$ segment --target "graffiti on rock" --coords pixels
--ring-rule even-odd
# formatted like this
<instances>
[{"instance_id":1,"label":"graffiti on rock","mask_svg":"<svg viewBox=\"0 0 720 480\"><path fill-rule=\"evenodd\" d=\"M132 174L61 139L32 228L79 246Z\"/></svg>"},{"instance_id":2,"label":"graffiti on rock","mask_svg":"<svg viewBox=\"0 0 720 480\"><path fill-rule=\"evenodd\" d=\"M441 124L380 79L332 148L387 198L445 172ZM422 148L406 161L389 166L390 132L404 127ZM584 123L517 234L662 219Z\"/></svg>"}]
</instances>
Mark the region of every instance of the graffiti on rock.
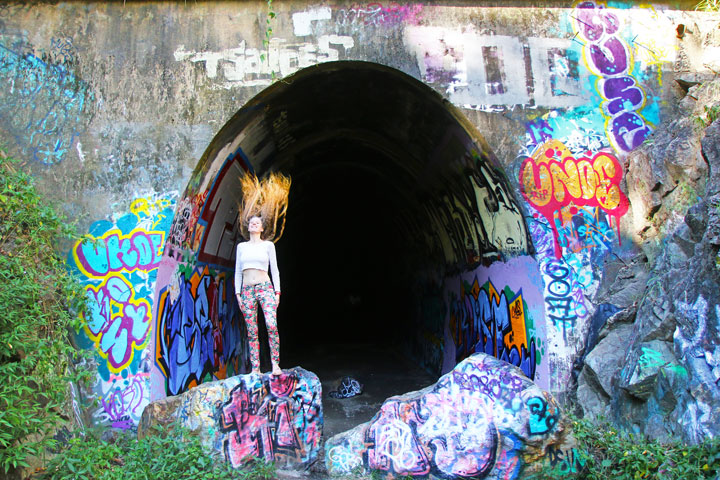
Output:
<instances>
[{"instance_id":1,"label":"graffiti on rock","mask_svg":"<svg viewBox=\"0 0 720 480\"><path fill-rule=\"evenodd\" d=\"M331 475L350 474L353 470L378 471L391 478L407 475L437 478L518 478L525 462L522 456L526 442L549 441L556 431L562 414L554 400L535 385L515 367L484 354L475 354L457 365L453 371L443 376L435 385L421 391L393 397L385 401L371 421L326 442L326 464Z\"/></svg>"},{"instance_id":2,"label":"graffiti on rock","mask_svg":"<svg viewBox=\"0 0 720 480\"><path fill-rule=\"evenodd\" d=\"M219 429L223 434L222 446L227 460L234 467L239 467L248 456L274 461L291 459L296 462L306 462L311 453L318 447L322 431L322 415L316 391L312 391L305 382L299 382L295 372L275 377L263 376L261 381L252 382L253 376L247 376L235 387L231 390L228 401L218 408Z\"/></svg>"},{"instance_id":3,"label":"graffiti on rock","mask_svg":"<svg viewBox=\"0 0 720 480\"><path fill-rule=\"evenodd\" d=\"M472 285L463 284L460 294L450 299L450 328L456 347L456 362L461 360L476 352L482 352L506 361L521 368L529 378L534 378L537 361L535 339L528 334L527 307L522 297L522 290L516 293L507 288L498 292L490 280L480 287L476 276Z\"/></svg>"},{"instance_id":4,"label":"graffiti on rock","mask_svg":"<svg viewBox=\"0 0 720 480\"><path fill-rule=\"evenodd\" d=\"M95 420L119 428L130 428L137 424L143 408L149 401L149 355L147 347L152 329L152 305L158 267L165 237L169 229L175 203L174 196L153 196L135 198L129 205L129 212L111 221L105 220L96 222L90 226L89 240L77 242L70 251L67 261L68 267L77 273L85 287L89 302L89 311L85 319L85 326L77 341L81 346L93 349L102 360L98 370L98 380L94 387L100 406L94 414Z\"/></svg>"},{"instance_id":5,"label":"graffiti on rock","mask_svg":"<svg viewBox=\"0 0 720 480\"><path fill-rule=\"evenodd\" d=\"M166 395L177 395L209 378L225 378L230 366L232 372L239 372L239 342L243 335L237 304L232 299L232 275L227 272L213 272L208 266L195 268L188 276L180 274L175 286L177 292L173 295L173 285L168 285L160 291L158 302L158 324L156 346L156 361L166 379Z\"/></svg>"},{"instance_id":6,"label":"graffiti on rock","mask_svg":"<svg viewBox=\"0 0 720 480\"><path fill-rule=\"evenodd\" d=\"M552 444L547 450L547 455L550 466L561 474L570 475L574 475L583 470L586 461L582 455L574 447L565 451Z\"/></svg>"},{"instance_id":7,"label":"graffiti on rock","mask_svg":"<svg viewBox=\"0 0 720 480\"><path fill-rule=\"evenodd\" d=\"M49 63L30 53L24 52L23 45L9 47L0 44L0 83L6 93L0 105L0 120L21 149L23 155L34 161L49 165L57 164L62 161L80 133L86 128L86 106L92 103L93 96L88 84L75 77L64 65ZM53 52L59 52L63 62L71 59L71 49L66 40L53 40Z\"/></svg>"},{"instance_id":8,"label":"graffiti on rock","mask_svg":"<svg viewBox=\"0 0 720 480\"><path fill-rule=\"evenodd\" d=\"M590 1L581 1L576 7L572 15L574 28L578 39L583 45L583 55L588 69L600 79L596 84L596 89L602 98L601 111L607 120L606 133L614 148L620 152L630 152L644 142L653 130L652 126L640 113L646 102L645 93L637 80L632 74L633 66L632 51L621 35L622 26L618 16L600 2Z\"/></svg>"},{"instance_id":9,"label":"graffiti on rock","mask_svg":"<svg viewBox=\"0 0 720 480\"><path fill-rule=\"evenodd\" d=\"M617 158L606 152L600 152L591 157L574 158L565 144L557 140L548 140L536 149L532 157L526 157L522 162L519 180L522 194L530 205L543 215L553 229L555 241L555 257L560 258L562 254L560 235L560 228L567 223L573 225L569 234L573 235L576 222L567 222L562 220L575 217L579 219L577 231L587 239L597 238L598 228L588 227L586 218L583 207L589 207L601 210L607 217L615 219L615 226L619 231L619 220L629 209L629 201L620 188L622 168Z\"/></svg>"}]
</instances>

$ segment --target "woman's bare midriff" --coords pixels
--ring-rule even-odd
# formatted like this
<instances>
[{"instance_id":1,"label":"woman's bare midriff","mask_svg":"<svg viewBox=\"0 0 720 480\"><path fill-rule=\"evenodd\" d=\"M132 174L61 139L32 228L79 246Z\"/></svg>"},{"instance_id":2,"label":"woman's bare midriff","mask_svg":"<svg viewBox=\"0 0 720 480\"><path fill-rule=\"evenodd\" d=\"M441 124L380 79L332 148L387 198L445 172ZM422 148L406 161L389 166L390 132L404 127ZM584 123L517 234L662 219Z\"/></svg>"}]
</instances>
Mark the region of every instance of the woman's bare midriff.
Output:
<instances>
[{"instance_id":1,"label":"woman's bare midriff","mask_svg":"<svg viewBox=\"0 0 720 480\"><path fill-rule=\"evenodd\" d=\"M242 271L243 285L254 285L265 282L269 282L270 278L267 272L262 270L249 268Z\"/></svg>"}]
</instances>

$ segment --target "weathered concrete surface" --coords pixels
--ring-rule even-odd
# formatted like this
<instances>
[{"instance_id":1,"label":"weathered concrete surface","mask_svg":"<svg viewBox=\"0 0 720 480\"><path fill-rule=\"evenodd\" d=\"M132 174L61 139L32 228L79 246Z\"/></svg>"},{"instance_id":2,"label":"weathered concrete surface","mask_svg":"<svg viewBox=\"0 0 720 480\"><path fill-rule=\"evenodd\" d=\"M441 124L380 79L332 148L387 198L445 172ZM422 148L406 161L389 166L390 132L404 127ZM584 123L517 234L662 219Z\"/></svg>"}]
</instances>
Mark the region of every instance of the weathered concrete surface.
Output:
<instances>
[{"instance_id":1,"label":"weathered concrete surface","mask_svg":"<svg viewBox=\"0 0 720 480\"><path fill-rule=\"evenodd\" d=\"M422 390L389 398L370 421L325 441L325 462L330 476L381 474L388 477L408 475L448 479L472 478L505 479L516 478L549 459L544 457L552 452L553 458L565 457L556 453L571 450L575 447L567 420L552 397L532 383L518 368L479 352L464 360L435 384ZM576 466L571 465L566 473L573 473Z\"/></svg>"},{"instance_id":2,"label":"weathered concrete surface","mask_svg":"<svg viewBox=\"0 0 720 480\"><path fill-rule=\"evenodd\" d=\"M148 430L155 426L170 428L176 423L200 438L205 445L219 454L234 467L239 467L248 456L275 462L280 468L306 469L317 459L323 427L322 388L316 375L299 367L288 370L284 370L282 375L258 374L241 375L218 381L204 383L180 395L168 397L151 403L145 408L138 429L138 436L144 436Z\"/></svg>"}]
</instances>

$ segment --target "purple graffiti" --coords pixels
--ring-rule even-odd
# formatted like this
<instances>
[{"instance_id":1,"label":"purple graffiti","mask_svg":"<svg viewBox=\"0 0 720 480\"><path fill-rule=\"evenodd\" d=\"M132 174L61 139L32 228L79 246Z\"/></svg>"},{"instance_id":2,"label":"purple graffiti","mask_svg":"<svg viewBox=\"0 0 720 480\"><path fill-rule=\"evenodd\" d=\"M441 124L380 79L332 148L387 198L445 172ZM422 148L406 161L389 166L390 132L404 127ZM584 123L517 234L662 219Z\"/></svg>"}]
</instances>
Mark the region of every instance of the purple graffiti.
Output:
<instances>
[{"instance_id":1,"label":"purple graffiti","mask_svg":"<svg viewBox=\"0 0 720 480\"><path fill-rule=\"evenodd\" d=\"M111 370L117 372L128 366L132 359L134 350L144 347L150 326L150 306L146 299L135 299L133 287L122 277L112 275L99 288L88 284L86 291L89 299L90 313L87 317L85 329L89 337L94 340L98 349L102 355L106 356Z\"/></svg>"},{"instance_id":2,"label":"purple graffiti","mask_svg":"<svg viewBox=\"0 0 720 480\"><path fill-rule=\"evenodd\" d=\"M101 398L102 416L109 422L112 428L129 429L133 427L136 423L135 419L139 418L146 403L145 401L146 392L144 379L140 376L133 376L129 384L124 388L114 387L108 394Z\"/></svg>"},{"instance_id":3,"label":"purple graffiti","mask_svg":"<svg viewBox=\"0 0 720 480\"><path fill-rule=\"evenodd\" d=\"M161 292L158 311L159 321L158 334L158 364L166 378L166 391L168 395L176 395L203 381L208 376L224 377L226 369L231 362L235 362L238 356L238 339L243 338L239 320L239 311L236 303L230 297L229 276L224 273L213 278L206 267L202 270L196 270L188 281L182 277L179 287L180 291L176 300L172 301L167 287Z\"/></svg>"},{"instance_id":4,"label":"purple graffiti","mask_svg":"<svg viewBox=\"0 0 720 480\"><path fill-rule=\"evenodd\" d=\"M598 93L604 98L602 107L604 115L610 119L607 125L606 132L616 149L627 152L631 151L643 143L653 130L637 111L643 108L646 98L644 93L630 73L632 68L630 49L619 34L620 24L618 18L603 6L591 1L578 3L574 16L579 37L585 40L584 49L591 70L602 79L597 84Z\"/></svg>"},{"instance_id":5,"label":"purple graffiti","mask_svg":"<svg viewBox=\"0 0 720 480\"><path fill-rule=\"evenodd\" d=\"M112 272L141 270L146 272L156 269L160 262L164 233L149 233L141 230L133 231L132 236L127 236L116 233L111 234L101 239L102 245L97 246L91 242L78 242L73 252L78 266L90 277L103 277Z\"/></svg>"}]
</instances>

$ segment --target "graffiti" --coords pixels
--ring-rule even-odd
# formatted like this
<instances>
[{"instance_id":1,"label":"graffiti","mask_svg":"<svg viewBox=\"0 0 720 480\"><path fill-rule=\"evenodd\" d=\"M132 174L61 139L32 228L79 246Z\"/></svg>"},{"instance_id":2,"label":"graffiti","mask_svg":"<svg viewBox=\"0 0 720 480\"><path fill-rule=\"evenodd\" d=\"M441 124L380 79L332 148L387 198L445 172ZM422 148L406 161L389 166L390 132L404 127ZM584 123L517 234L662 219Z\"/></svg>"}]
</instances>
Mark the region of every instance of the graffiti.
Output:
<instances>
[{"instance_id":1,"label":"graffiti","mask_svg":"<svg viewBox=\"0 0 720 480\"><path fill-rule=\"evenodd\" d=\"M314 392L310 396L310 390L305 383L300 384L295 373L291 373L269 380L264 376L261 382L249 383L244 379L231 390L229 400L218 408L219 430L224 434L222 443L226 459L237 469L248 456L274 461L290 458L298 462L307 461L310 453L320 444L321 430L317 425L318 421L322 422L321 408Z\"/></svg>"},{"instance_id":2,"label":"graffiti","mask_svg":"<svg viewBox=\"0 0 720 480\"><path fill-rule=\"evenodd\" d=\"M24 156L34 161L49 165L60 163L75 141L79 133L85 129L86 104L91 104L93 97L88 85L77 78L62 65L49 63L33 55L0 45L0 83L7 94L4 101L0 103L0 116L3 126L16 141ZM61 40L53 40L53 52L61 54L64 62L66 56L71 59L71 48L68 43L69 39Z\"/></svg>"},{"instance_id":3,"label":"graffiti","mask_svg":"<svg viewBox=\"0 0 720 480\"><path fill-rule=\"evenodd\" d=\"M74 47L72 37L71 37L61 33L58 36L51 39L51 56L55 62L52 63L60 63L69 64L73 62L77 54L76 48ZM43 60L48 60L44 58Z\"/></svg>"},{"instance_id":4,"label":"graffiti","mask_svg":"<svg viewBox=\"0 0 720 480\"><path fill-rule=\"evenodd\" d=\"M401 24L407 24L416 25L420 22L420 17L423 7L421 4L401 5L394 3L384 6L380 3L370 3L363 6L355 4L349 7L337 10L335 17L337 24L344 27L393 26Z\"/></svg>"},{"instance_id":5,"label":"graffiti","mask_svg":"<svg viewBox=\"0 0 720 480\"><path fill-rule=\"evenodd\" d=\"M475 352L483 352L520 367L527 376L534 379L536 364L536 351L535 340L528 335L526 325L527 321L525 313L527 309L522 297L522 290L515 294L508 289L498 292L490 280L480 287L476 276L472 285L463 284L459 300L450 300L450 327L456 347L456 361L460 361Z\"/></svg>"},{"instance_id":6,"label":"graffiti","mask_svg":"<svg viewBox=\"0 0 720 480\"><path fill-rule=\"evenodd\" d=\"M137 299L131 283L122 276L109 276L104 280L103 284L96 287L89 285L86 290L90 301L90 314L85 323L84 329L89 338L95 342L95 347L100 356L107 360L110 371L117 373L128 366L132 361L133 355L136 350L142 350L146 345L151 324L150 303L145 299Z\"/></svg>"},{"instance_id":7,"label":"graffiti","mask_svg":"<svg viewBox=\"0 0 720 480\"><path fill-rule=\"evenodd\" d=\"M550 464L558 473L569 475L578 473L585 467L585 458L574 448L564 451L553 444L547 448L547 457Z\"/></svg>"},{"instance_id":8,"label":"graffiti","mask_svg":"<svg viewBox=\"0 0 720 480\"><path fill-rule=\"evenodd\" d=\"M160 260L165 233L161 232L153 233L141 229L137 229L126 236L117 231L110 231L92 243L88 242L81 242L76 245L73 251L74 257L80 270L88 277L102 277L114 272L122 272L139 271L148 272L156 269Z\"/></svg>"},{"instance_id":9,"label":"graffiti","mask_svg":"<svg viewBox=\"0 0 720 480\"><path fill-rule=\"evenodd\" d=\"M159 293L158 308L158 323L156 349L156 361L166 379L166 395L177 395L213 376L220 378L226 378L228 366L232 363L234 372L238 372L239 352L239 339L246 337L242 334L237 303L231 300L232 290L232 276L226 272L214 273L206 266L194 269L188 279L181 274L177 287L179 291L173 302L168 285Z\"/></svg>"},{"instance_id":10,"label":"graffiti","mask_svg":"<svg viewBox=\"0 0 720 480\"><path fill-rule=\"evenodd\" d=\"M167 226L171 218L174 201L165 197L151 200L156 207L137 208L143 202L147 203L149 199L137 199L131 203L131 213L121 217L114 223L103 221L97 222L90 227L92 241L78 241L71 250L67 263L78 270L85 286L89 302L90 311L85 319L84 332L92 342L96 351L106 362L106 366L111 373L119 373L132 364L135 352L143 350L148 342L151 325L152 298L156 272L160 259Z\"/></svg>"},{"instance_id":11,"label":"graffiti","mask_svg":"<svg viewBox=\"0 0 720 480\"><path fill-rule=\"evenodd\" d=\"M530 435L542 435L546 434L554 428L558 420L558 413L556 410L548 408L548 403L543 397L533 397L526 401L526 404L530 412L529 431Z\"/></svg>"},{"instance_id":12,"label":"graffiti","mask_svg":"<svg viewBox=\"0 0 720 480\"><path fill-rule=\"evenodd\" d=\"M95 413L96 419L108 424L113 428L129 429L137 425L144 408L149 402L149 390L147 384L150 375L146 373L139 373L126 379L116 375L111 375L110 380L107 384L111 387L100 399L100 407Z\"/></svg>"},{"instance_id":13,"label":"graffiti","mask_svg":"<svg viewBox=\"0 0 720 480\"><path fill-rule=\"evenodd\" d=\"M218 79L220 73L224 82L219 84L222 88L261 86L270 85L276 76L285 77L294 73L300 69L326 62L339 60L344 52L354 47L353 37L334 35L320 35L316 44L310 42L288 43L284 39L272 38L269 43L266 60L263 60L265 53L258 48L248 48L244 39L238 47L225 49L218 51L187 51L183 45L179 46L174 53L175 61L203 62L207 77L212 80Z\"/></svg>"},{"instance_id":14,"label":"graffiti","mask_svg":"<svg viewBox=\"0 0 720 480\"><path fill-rule=\"evenodd\" d=\"M571 40L556 38L528 38L525 43L519 38L501 35L483 35L463 29L453 30L441 27L413 26L404 28L405 43L410 53L414 52L423 82L444 86L452 103L467 108L495 111L518 105L534 107L568 108L583 105L589 100L583 89L583 73L579 70L580 53Z\"/></svg>"},{"instance_id":15,"label":"graffiti","mask_svg":"<svg viewBox=\"0 0 720 480\"><path fill-rule=\"evenodd\" d=\"M153 296L163 242L170 225L175 204L174 194L139 197L129 203L129 212L115 217L113 221L101 220L90 225L88 240L75 243L68 254L67 266L77 274L85 286L89 307L82 333L76 339L82 348L92 348L101 361L93 388L99 407L93 414L94 421L117 428L133 428L138 422L143 409L149 402L149 350L147 346L151 337Z\"/></svg>"},{"instance_id":16,"label":"graffiti","mask_svg":"<svg viewBox=\"0 0 720 480\"><path fill-rule=\"evenodd\" d=\"M453 382L458 385L460 389L481 392L491 398L498 400L510 400L525 387L522 380L516 375L503 371L488 369L478 374L471 374L455 371L453 373Z\"/></svg>"},{"instance_id":17,"label":"graffiti","mask_svg":"<svg viewBox=\"0 0 720 480\"><path fill-rule=\"evenodd\" d=\"M441 377L435 385L421 391L393 397L385 401L373 419L349 436L337 436L326 442L328 470L332 477L341 476L361 467L366 472L379 470L385 475L394 478L408 475L426 478L517 478L525 465L521 452L526 451L528 442L545 449L538 441L564 441L554 436L561 413L553 399L534 384L515 367L485 354L475 354L457 365L453 371ZM485 378L484 385L502 385L500 396L488 395L483 383L471 379ZM514 393L511 397L506 396L507 391Z\"/></svg>"},{"instance_id":18,"label":"graffiti","mask_svg":"<svg viewBox=\"0 0 720 480\"><path fill-rule=\"evenodd\" d=\"M606 133L616 151L630 152L645 141L654 129L639 113L645 105L646 99L644 91L632 74L633 62L631 49L621 36L621 24L617 16L598 2L584 1L578 4L574 12L573 23L579 41L583 42L583 53L586 64L592 73L601 79L596 85L596 89L603 99L601 110L607 120Z\"/></svg>"},{"instance_id":19,"label":"graffiti","mask_svg":"<svg viewBox=\"0 0 720 480\"><path fill-rule=\"evenodd\" d=\"M546 279L545 292L545 298L547 318L551 320L556 329L562 330L564 340L567 341L568 333L574 329L579 316L584 317L588 316L584 308L584 298L578 289L573 289L570 268L563 262L555 260L550 260L542 267Z\"/></svg>"},{"instance_id":20,"label":"graffiti","mask_svg":"<svg viewBox=\"0 0 720 480\"><path fill-rule=\"evenodd\" d=\"M577 215L579 211L578 207L588 206L600 209L609 217L614 218L618 232L620 217L626 213L629 207L629 201L620 188L622 168L617 159L608 153L600 152L591 157L574 158L562 141L550 140L537 148L533 156L524 158L521 166L519 180L522 194L528 202L544 216L553 229L555 244L555 257L560 258L562 254L559 226L564 223L561 215L563 207L570 206L569 216ZM595 231L584 226L582 231L585 236L595 238Z\"/></svg>"}]
</instances>

